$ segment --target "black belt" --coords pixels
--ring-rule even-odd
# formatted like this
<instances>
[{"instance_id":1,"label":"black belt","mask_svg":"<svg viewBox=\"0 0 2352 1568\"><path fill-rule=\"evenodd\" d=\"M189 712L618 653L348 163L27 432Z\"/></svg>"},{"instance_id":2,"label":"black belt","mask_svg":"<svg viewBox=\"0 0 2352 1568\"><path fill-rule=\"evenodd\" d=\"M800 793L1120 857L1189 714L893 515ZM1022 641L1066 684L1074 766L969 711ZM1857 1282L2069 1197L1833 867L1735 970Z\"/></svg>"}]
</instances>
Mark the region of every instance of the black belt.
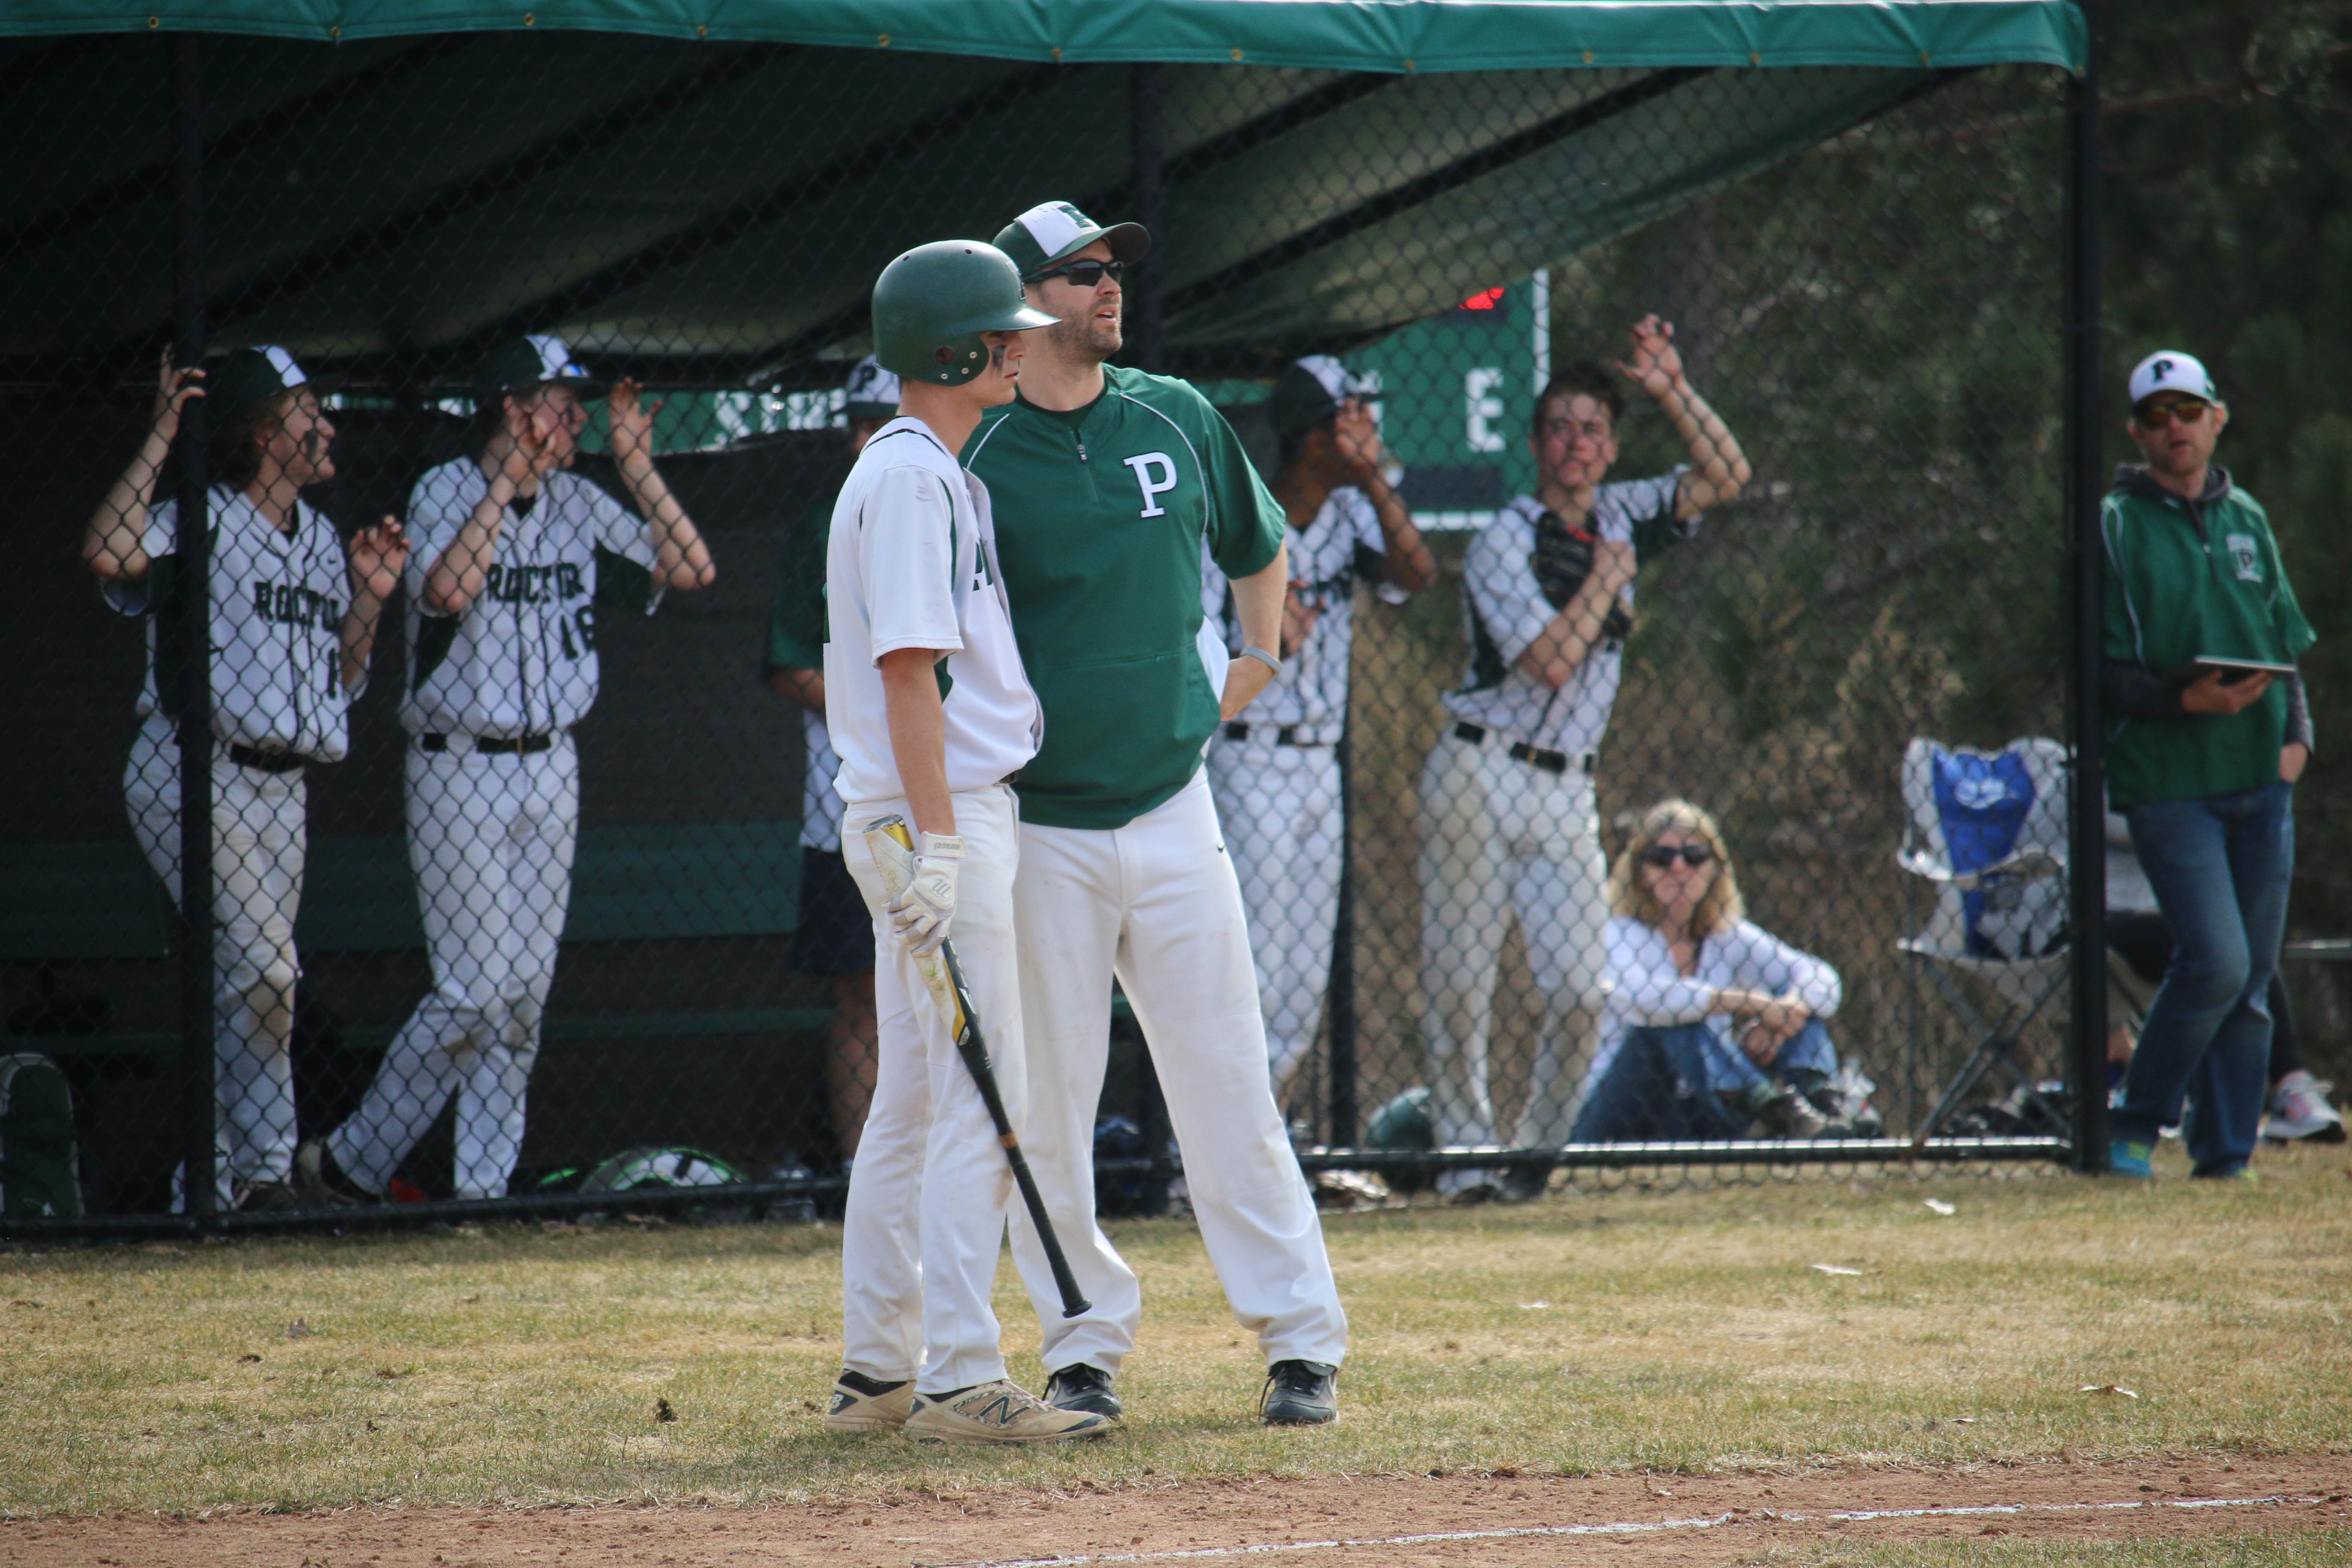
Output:
<instances>
[{"instance_id":1,"label":"black belt","mask_svg":"<svg viewBox=\"0 0 2352 1568\"><path fill-rule=\"evenodd\" d=\"M302 753L282 750L264 750L232 742L226 748L231 760L240 765L272 773L284 773L300 769L309 759Z\"/></svg>"},{"instance_id":2,"label":"black belt","mask_svg":"<svg viewBox=\"0 0 2352 1568\"><path fill-rule=\"evenodd\" d=\"M551 732L508 738L491 737L473 737L472 746L475 751L485 754L531 754L550 751L555 738ZM418 737L419 747L423 752L437 753L448 750L448 736L438 732L421 732Z\"/></svg>"},{"instance_id":3,"label":"black belt","mask_svg":"<svg viewBox=\"0 0 2352 1568\"><path fill-rule=\"evenodd\" d=\"M1562 752L1535 747L1525 742L1514 742L1507 749L1509 756L1543 771L1564 774L1572 764L1580 772L1589 775L1593 772L1594 753L1588 752L1572 759ZM1490 731L1480 726L1464 721L1454 725L1454 735L1473 744L1483 744Z\"/></svg>"},{"instance_id":4,"label":"black belt","mask_svg":"<svg viewBox=\"0 0 2352 1568\"><path fill-rule=\"evenodd\" d=\"M1273 730L1276 744L1297 747L1315 747L1328 745L1332 742L1299 739L1297 732L1303 726L1286 724ZM1255 729L1263 731L1270 727L1263 725L1254 726L1246 722L1232 721L1224 724L1223 734L1226 739L1236 741L1245 741Z\"/></svg>"}]
</instances>

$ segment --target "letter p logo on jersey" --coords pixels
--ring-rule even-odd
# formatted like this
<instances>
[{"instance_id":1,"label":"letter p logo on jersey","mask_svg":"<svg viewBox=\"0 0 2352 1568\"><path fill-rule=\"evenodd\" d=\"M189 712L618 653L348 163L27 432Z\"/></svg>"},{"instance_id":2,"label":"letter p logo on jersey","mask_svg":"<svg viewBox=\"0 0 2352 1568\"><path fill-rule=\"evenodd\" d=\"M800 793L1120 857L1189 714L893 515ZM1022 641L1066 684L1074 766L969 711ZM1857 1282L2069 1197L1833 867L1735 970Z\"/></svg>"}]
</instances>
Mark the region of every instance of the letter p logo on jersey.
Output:
<instances>
[{"instance_id":1,"label":"letter p logo on jersey","mask_svg":"<svg viewBox=\"0 0 2352 1568\"><path fill-rule=\"evenodd\" d=\"M1152 452L1122 459L1134 473L1140 489L1143 505L1139 516L1148 519L1165 515L1165 509L1157 504L1158 496L1177 488L1178 471L1171 458L1164 453Z\"/></svg>"}]
</instances>

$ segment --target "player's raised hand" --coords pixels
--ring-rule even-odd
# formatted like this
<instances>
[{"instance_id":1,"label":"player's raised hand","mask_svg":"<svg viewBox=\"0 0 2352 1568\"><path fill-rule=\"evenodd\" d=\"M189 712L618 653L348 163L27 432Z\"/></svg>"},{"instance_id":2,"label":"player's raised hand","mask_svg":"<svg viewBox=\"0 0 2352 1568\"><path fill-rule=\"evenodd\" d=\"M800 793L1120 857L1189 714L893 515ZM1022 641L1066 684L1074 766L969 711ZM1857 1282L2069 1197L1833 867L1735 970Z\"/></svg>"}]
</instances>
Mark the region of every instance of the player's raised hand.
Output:
<instances>
[{"instance_id":1,"label":"player's raised hand","mask_svg":"<svg viewBox=\"0 0 2352 1568\"><path fill-rule=\"evenodd\" d=\"M1383 453L1379 426L1369 405L1353 396L1342 403L1334 416L1332 429L1335 453L1361 486L1379 475Z\"/></svg>"},{"instance_id":2,"label":"player's raised hand","mask_svg":"<svg viewBox=\"0 0 2352 1568\"><path fill-rule=\"evenodd\" d=\"M158 385L152 411L152 426L168 439L175 436L187 402L205 395L205 371L200 368L183 370L176 365L172 349L167 345L160 356Z\"/></svg>"},{"instance_id":3,"label":"player's raised hand","mask_svg":"<svg viewBox=\"0 0 2352 1568\"><path fill-rule=\"evenodd\" d=\"M349 568L355 599L362 598L383 602L399 586L409 552L402 524L395 519L387 515L378 526L357 531L348 546Z\"/></svg>"},{"instance_id":4,"label":"player's raised hand","mask_svg":"<svg viewBox=\"0 0 2352 1568\"><path fill-rule=\"evenodd\" d=\"M1685 371L1674 342L1675 327L1652 312L1632 327L1632 361L1617 363L1615 369L1637 384L1653 397L1664 397L1684 383Z\"/></svg>"},{"instance_id":5,"label":"player's raised hand","mask_svg":"<svg viewBox=\"0 0 2352 1568\"><path fill-rule=\"evenodd\" d=\"M615 382L607 397L612 453L617 463L629 464L641 458L648 463L654 456L653 422L664 404L660 399L647 404L643 399L641 384L630 377Z\"/></svg>"}]
</instances>

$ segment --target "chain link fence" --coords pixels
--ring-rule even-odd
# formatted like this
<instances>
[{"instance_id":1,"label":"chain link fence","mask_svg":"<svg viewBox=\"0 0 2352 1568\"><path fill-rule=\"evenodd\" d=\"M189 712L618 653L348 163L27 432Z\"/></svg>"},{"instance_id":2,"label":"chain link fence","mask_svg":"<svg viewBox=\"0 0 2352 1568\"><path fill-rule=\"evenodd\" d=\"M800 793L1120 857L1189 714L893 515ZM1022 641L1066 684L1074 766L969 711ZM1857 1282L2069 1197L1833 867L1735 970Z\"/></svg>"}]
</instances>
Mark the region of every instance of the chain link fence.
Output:
<instances>
[{"instance_id":1,"label":"chain link fence","mask_svg":"<svg viewBox=\"0 0 2352 1568\"><path fill-rule=\"evenodd\" d=\"M11 677L0 999L14 1061L8 1220L62 1137L83 1225L194 1209L307 1223L321 1206L719 1202L800 1215L834 1202L874 1084L872 923L843 867L823 720L823 532L854 447L894 401L862 360L873 276L912 243L995 232L1044 200L1150 229L1150 258L1097 288L1123 308L1122 363L1187 377L1229 421L1286 521L1290 580L1275 686L1213 731L1203 763L1244 900L1276 1100L1329 1202L1525 1196L1551 1171L2063 1158L2067 1132L2064 78L2050 69L1607 68L1420 75L1213 66L1038 65L936 54L555 34L436 35L330 47L217 38L16 41L0 62L26 127L0 247L16 312L0 339L18 516L0 545L25 592L0 633ZM1183 1182L1142 1030L1114 997L1097 1151L1103 1206L1158 1211ZM1219 666L1246 641L1221 571L1203 559L1202 658ZM208 825L209 872L186 876L187 822Z\"/></svg>"}]
</instances>

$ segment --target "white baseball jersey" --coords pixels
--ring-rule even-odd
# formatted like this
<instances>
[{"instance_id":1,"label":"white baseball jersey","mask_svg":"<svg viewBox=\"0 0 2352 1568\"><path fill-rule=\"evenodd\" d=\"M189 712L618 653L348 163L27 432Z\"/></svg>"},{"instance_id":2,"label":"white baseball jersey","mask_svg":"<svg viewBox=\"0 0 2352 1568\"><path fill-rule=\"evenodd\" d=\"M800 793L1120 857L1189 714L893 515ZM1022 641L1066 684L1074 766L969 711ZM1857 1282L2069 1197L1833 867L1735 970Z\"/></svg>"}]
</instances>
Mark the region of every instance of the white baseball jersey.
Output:
<instances>
[{"instance_id":1,"label":"white baseball jersey","mask_svg":"<svg viewBox=\"0 0 2352 1568\"><path fill-rule=\"evenodd\" d=\"M209 491L209 578L214 732L221 741L268 750L287 749L327 763L341 760L348 750L348 702L352 698L341 680L341 624L350 605L347 556L334 526L298 499L291 532L281 531L241 492L223 486ZM176 621L176 503L167 501L152 509L141 542L152 563L142 580L103 584L108 604L123 614L149 616L147 669L138 702L138 714L176 717L179 702L176 674L159 686L157 668L177 668Z\"/></svg>"},{"instance_id":2,"label":"white baseball jersey","mask_svg":"<svg viewBox=\"0 0 2352 1568\"><path fill-rule=\"evenodd\" d=\"M1546 509L1534 497L1523 496L1507 502L1471 542L1465 556L1464 595L1472 653L1464 685L1443 700L1451 716L1572 757L1595 752L1603 737L1622 676L1622 645L1615 640L1596 643L1566 683L1555 689L1527 673L1517 662L1559 613L1541 592L1533 562L1538 520ZM1599 541L1631 544L1638 523L1672 517L1682 468L1656 478L1604 484L1597 489L1588 527ZM1634 594L1630 583L1620 596L1630 612ZM1696 518L1683 526L1695 531Z\"/></svg>"},{"instance_id":3,"label":"white baseball jersey","mask_svg":"<svg viewBox=\"0 0 2352 1568\"><path fill-rule=\"evenodd\" d=\"M653 610L661 597L650 576L656 559L651 526L603 489L567 471L548 473L526 510L509 506L482 589L458 616L435 616L423 605L425 579L488 491L489 479L473 459L458 459L427 471L411 492L407 527L412 545L406 574L410 671L401 721L410 731L511 738L564 730L584 716L595 700L599 679L595 617L599 605Z\"/></svg>"},{"instance_id":4,"label":"white baseball jersey","mask_svg":"<svg viewBox=\"0 0 2352 1568\"><path fill-rule=\"evenodd\" d=\"M1005 780L1036 754L1043 730L1042 709L1023 668L999 568L988 493L920 420L900 416L877 431L858 457L835 503L828 542L824 667L830 741L842 761L835 789L847 803L896 799L904 795L888 729L879 658L900 648L940 649L950 655L936 667L943 707L946 777L951 793L985 788Z\"/></svg>"},{"instance_id":5,"label":"white baseball jersey","mask_svg":"<svg viewBox=\"0 0 2352 1568\"><path fill-rule=\"evenodd\" d=\"M1305 643L1284 660L1284 668L1241 717L1247 723L1300 727L1302 742L1328 744L1339 740L1346 719L1352 639L1353 588L1360 577L1373 575L1382 598L1401 604L1409 596L1387 582L1365 553L1385 562L1386 540L1375 507L1360 489L1350 487L1333 490L1305 529L1285 525L1290 580L1308 584L1299 595L1320 613ZM1203 608L1221 628L1226 648L1237 653L1243 638L1226 579L1203 549Z\"/></svg>"}]
</instances>

